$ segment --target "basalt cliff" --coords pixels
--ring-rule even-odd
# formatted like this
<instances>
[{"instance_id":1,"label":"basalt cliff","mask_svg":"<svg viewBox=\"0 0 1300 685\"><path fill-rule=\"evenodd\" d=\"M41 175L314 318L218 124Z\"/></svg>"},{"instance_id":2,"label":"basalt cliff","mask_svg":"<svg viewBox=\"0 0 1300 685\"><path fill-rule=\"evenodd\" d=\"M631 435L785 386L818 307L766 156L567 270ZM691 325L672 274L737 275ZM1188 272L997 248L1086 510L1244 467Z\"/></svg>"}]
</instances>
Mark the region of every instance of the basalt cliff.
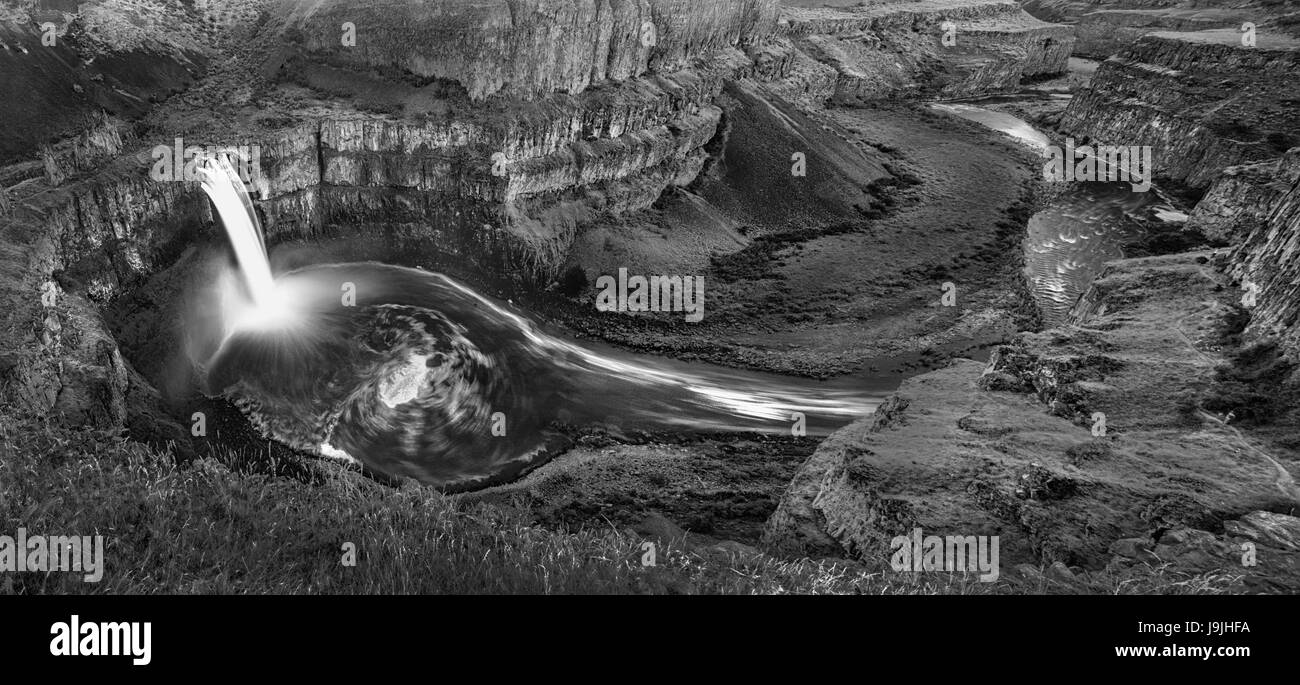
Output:
<instances>
[{"instance_id":1,"label":"basalt cliff","mask_svg":"<svg viewBox=\"0 0 1300 685\"><path fill-rule=\"evenodd\" d=\"M774 0L596 2L571 0L345 3L132 3L106 0L46 17L34 6L7 17L5 61L66 80L74 103L60 110L93 112L78 125L39 116L56 104L22 97L30 83L0 80L6 119L28 128L7 142L3 197L5 315L4 394L25 409L100 425L147 425L158 410L152 383L163 371L162 352L180 344L153 309L174 312L180 280L169 269L193 269L193 248L220 241L210 209L193 180L156 180L158 164L182 164L190 147L255 150L257 207L272 246L328 238L351 256L466 270L507 283L545 285L555 280L587 226L645 212L668 192L699 186L703 171L744 127L794 121L798 147L833 159L803 206L827 206L822 221L855 216L892 177L877 149L841 144L821 111L828 102L905 96L934 97L1006 91L1032 75L1064 70L1070 31L1032 19L1011 2L873 3L843 10L784 7ZM735 199L741 191L724 178L690 208L730 232L750 219ZM40 50L44 19L60 26L54 46ZM160 65L128 83L126 73L142 59ZM747 124L745 112L786 113ZM118 322L111 331L98 314L110 310ZM133 350L123 361L119 342Z\"/></svg>"},{"instance_id":2,"label":"basalt cliff","mask_svg":"<svg viewBox=\"0 0 1300 685\"><path fill-rule=\"evenodd\" d=\"M1088 88L1074 98L1059 120L1060 130L1098 144L1151 146L1157 173L1168 181L1202 191L1227 167L1276 157L1299 142L1295 135L1300 123L1294 101L1289 96L1300 84L1297 68L1300 43L1286 34L1261 33L1253 46L1242 45L1240 34L1230 29L1184 33L1156 33L1144 36L1101 64Z\"/></svg>"}]
</instances>

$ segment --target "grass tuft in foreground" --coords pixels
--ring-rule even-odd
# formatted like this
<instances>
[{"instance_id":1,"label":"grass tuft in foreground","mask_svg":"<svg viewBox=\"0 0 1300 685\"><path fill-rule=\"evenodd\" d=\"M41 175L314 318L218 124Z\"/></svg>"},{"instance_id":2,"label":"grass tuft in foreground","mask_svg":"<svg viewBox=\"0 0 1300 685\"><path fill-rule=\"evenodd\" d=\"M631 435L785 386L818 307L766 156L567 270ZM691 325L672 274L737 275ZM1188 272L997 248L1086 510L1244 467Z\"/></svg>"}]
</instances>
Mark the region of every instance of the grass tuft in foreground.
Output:
<instances>
[{"instance_id":1,"label":"grass tuft in foreground","mask_svg":"<svg viewBox=\"0 0 1300 685\"><path fill-rule=\"evenodd\" d=\"M1168 576L1158 568L1148 577L1074 584L1005 579L994 584L981 584L973 576L929 575L919 578L867 571L849 562L777 559L763 555L747 557L667 548L659 548L655 567L642 567L642 538L616 529L553 530L534 525L524 507L473 504L412 484L392 489L344 467L308 459L292 470L299 478L283 477L284 468L269 465L256 472L243 460L210 458L179 464L169 455L104 432L61 428L0 413L0 534L14 536L20 526L35 535L104 535L105 572L100 583L83 583L80 573L0 572L0 592L13 593L725 593L995 594L1033 592L1174 593L1223 591L1233 579ZM356 565L344 565L345 543L356 544Z\"/></svg>"}]
</instances>

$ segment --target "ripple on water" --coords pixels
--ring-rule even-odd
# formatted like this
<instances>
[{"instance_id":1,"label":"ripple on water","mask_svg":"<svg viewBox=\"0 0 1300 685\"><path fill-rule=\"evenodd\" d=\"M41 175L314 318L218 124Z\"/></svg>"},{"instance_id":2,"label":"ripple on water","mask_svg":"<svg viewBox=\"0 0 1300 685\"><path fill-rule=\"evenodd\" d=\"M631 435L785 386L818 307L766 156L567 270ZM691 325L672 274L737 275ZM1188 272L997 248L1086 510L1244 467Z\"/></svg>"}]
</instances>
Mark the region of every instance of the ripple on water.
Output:
<instances>
[{"instance_id":1,"label":"ripple on water","mask_svg":"<svg viewBox=\"0 0 1300 685\"><path fill-rule=\"evenodd\" d=\"M1135 193L1129 183L1120 182L1076 182L1029 220L1024 244L1025 272L1032 291L1039 304L1045 326L1058 325L1063 322L1078 298L1101 271L1106 261L1123 258L1123 245L1143 230L1147 222L1184 222L1188 216L1173 207L1156 189ZM939 103L932 105L935 109L1000 130L1044 156L1051 144L1047 136L1014 115L980 107L971 103Z\"/></svg>"}]
</instances>

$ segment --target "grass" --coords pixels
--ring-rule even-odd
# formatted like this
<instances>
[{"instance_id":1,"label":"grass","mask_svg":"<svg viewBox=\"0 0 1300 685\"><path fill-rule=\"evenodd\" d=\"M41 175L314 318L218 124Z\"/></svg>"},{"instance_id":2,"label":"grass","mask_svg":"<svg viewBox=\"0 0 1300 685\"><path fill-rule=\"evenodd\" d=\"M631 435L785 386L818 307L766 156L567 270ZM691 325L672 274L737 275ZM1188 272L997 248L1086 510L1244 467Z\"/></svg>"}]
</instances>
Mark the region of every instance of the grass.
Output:
<instances>
[{"instance_id":1,"label":"grass","mask_svg":"<svg viewBox=\"0 0 1300 685\"><path fill-rule=\"evenodd\" d=\"M1264 425L1284 418L1300 399L1300 391L1291 380L1297 366L1284 358L1275 341L1247 345L1231 352L1227 363L1217 369L1212 395L1206 398L1204 405L1207 409L1225 414L1232 411L1238 423L1246 425Z\"/></svg>"},{"instance_id":2,"label":"grass","mask_svg":"<svg viewBox=\"0 0 1300 685\"><path fill-rule=\"evenodd\" d=\"M453 593L734 594L845 593L849 594L1164 593L1222 592L1232 584L1232 578L1178 576L1157 568L1137 577L1065 582L1044 578L1018 580L1005 568L1001 582L986 585L962 574L909 576L867 571L852 562L735 555L712 550L659 548L655 566L642 566L642 538L611 526L556 530L534 525L525 507L475 504L411 483L395 488L379 484L344 466L306 459L292 469L210 457L179 464L171 455L108 433L64 428L0 413L0 534L13 536L21 526L31 535L104 535L105 570L101 583L83 583L79 573L1 572L0 592L21 594L74 593L140 594L175 593ZM356 564L344 565L344 543L356 544Z\"/></svg>"}]
</instances>

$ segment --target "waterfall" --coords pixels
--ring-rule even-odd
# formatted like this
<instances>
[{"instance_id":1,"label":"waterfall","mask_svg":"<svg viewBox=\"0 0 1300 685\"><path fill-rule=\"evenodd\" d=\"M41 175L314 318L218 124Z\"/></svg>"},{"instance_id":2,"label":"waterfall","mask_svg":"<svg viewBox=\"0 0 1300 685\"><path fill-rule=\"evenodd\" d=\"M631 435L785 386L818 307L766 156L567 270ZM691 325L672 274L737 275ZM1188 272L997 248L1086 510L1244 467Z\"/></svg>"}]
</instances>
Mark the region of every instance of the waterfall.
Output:
<instances>
[{"instance_id":1,"label":"waterfall","mask_svg":"<svg viewBox=\"0 0 1300 685\"><path fill-rule=\"evenodd\" d=\"M226 155L206 158L200 168L201 187L214 204L235 254L243 280L253 304L260 309L273 306L276 292L262 231L251 201L237 172Z\"/></svg>"}]
</instances>

